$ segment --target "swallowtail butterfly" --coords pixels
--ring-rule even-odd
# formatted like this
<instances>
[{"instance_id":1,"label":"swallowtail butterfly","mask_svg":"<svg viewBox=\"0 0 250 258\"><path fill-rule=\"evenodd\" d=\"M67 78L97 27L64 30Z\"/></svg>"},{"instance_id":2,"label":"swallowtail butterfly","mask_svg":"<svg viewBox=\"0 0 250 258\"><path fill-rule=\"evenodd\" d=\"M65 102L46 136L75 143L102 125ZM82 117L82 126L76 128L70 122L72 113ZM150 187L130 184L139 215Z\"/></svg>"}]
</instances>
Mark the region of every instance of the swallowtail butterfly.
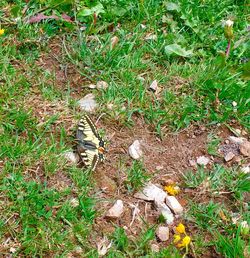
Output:
<instances>
[{"instance_id":1,"label":"swallowtail butterfly","mask_svg":"<svg viewBox=\"0 0 250 258\"><path fill-rule=\"evenodd\" d=\"M94 171L98 162L99 161L103 161L104 159L105 145L103 140L98 133L96 128L94 124L90 118L86 115L84 115L84 116L79 122L76 134L77 144L77 150L80 156L82 161L85 166L90 168Z\"/></svg>"}]
</instances>

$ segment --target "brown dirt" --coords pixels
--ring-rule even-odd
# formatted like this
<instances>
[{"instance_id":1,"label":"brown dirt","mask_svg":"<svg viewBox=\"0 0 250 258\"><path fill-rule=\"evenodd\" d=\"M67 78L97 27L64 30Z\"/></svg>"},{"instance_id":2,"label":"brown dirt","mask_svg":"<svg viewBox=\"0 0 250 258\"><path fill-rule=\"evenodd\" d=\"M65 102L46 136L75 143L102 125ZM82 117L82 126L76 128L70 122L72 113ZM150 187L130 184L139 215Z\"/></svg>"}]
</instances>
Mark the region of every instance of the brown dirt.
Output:
<instances>
[{"instance_id":1,"label":"brown dirt","mask_svg":"<svg viewBox=\"0 0 250 258\"><path fill-rule=\"evenodd\" d=\"M53 79L49 82L59 90L67 91L70 86L71 89L71 96L76 97L81 94L84 87L85 86L90 83L86 78L79 73L74 65L68 62L67 57L64 50L63 51L62 42L58 39L53 39L49 44L49 52L42 54L38 60L37 59L36 65L43 71L47 71L52 74Z\"/></svg>"},{"instance_id":2,"label":"brown dirt","mask_svg":"<svg viewBox=\"0 0 250 258\"><path fill-rule=\"evenodd\" d=\"M154 210L151 203L142 201L134 198L133 193L129 193L125 187L124 183L127 177L126 172L133 162L129 156L127 150L134 140L140 140L142 144L144 156L143 161L146 171L152 176L152 182L160 185L163 180L171 180L177 183L181 183L182 174L189 170L196 170L189 165L189 160L196 160L197 157L204 155L210 157L207 153L207 139L209 132L206 128L194 125L179 133L175 134L168 134L162 141L151 131L149 127L142 119L134 117L135 126L131 129L114 125L101 124L97 126L106 130L106 136L109 142L107 149L106 160L104 164L99 164L93 176L97 184L95 191L98 201L96 208L100 215L96 218L94 226L94 234L100 238L104 235L111 234L115 229L115 225L123 227L129 236L137 236L145 225L155 225L159 214ZM82 91L84 80L77 72L74 67L68 66L67 68L59 63L58 58L62 55L62 51L57 42L52 42L50 53L43 56L38 60L37 65L55 74L53 84L63 90L67 89L67 82L74 89L72 97L79 96ZM52 103L43 99L35 89L34 94L27 99L25 104L28 109L32 107L33 113L42 123L52 115L59 114L56 126L61 123L68 133L72 131L76 123L73 119L73 115L63 102ZM105 211L118 199L124 200L125 210L122 216L119 220L111 222L105 218ZM49 183L49 187L66 187L72 184L71 180L60 171L52 177ZM182 194L178 195L178 199L185 208L188 198L192 198L197 195L182 188ZM214 128L216 134L225 139L227 136L232 135L228 129L224 127ZM133 208L131 208L131 204L137 205L140 210L140 216L135 219L131 226ZM175 78L177 91L181 88L183 84L187 85L188 81L183 82ZM223 163L223 158L217 158L216 162ZM207 254L205 257L215 257L215 256ZM58 180L62 185L58 186ZM169 242L173 239L171 235ZM177 219L175 223L179 222Z\"/></svg>"}]
</instances>

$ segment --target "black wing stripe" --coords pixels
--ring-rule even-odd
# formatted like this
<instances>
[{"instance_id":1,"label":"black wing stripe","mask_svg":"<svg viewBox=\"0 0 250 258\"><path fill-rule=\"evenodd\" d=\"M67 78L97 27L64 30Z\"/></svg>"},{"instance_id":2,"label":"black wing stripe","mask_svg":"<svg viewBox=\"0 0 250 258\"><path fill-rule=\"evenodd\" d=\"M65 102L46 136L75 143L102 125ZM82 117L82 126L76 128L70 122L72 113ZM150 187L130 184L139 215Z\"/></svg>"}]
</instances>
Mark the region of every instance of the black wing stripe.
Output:
<instances>
[{"instance_id":1,"label":"black wing stripe","mask_svg":"<svg viewBox=\"0 0 250 258\"><path fill-rule=\"evenodd\" d=\"M95 136L99 139L100 139L100 137L97 131L96 127L89 117L86 115L85 114L85 118L87 123L90 127Z\"/></svg>"},{"instance_id":2,"label":"black wing stripe","mask_svg":"<svg viewBox=\"0 0 250 258\"><path fill-rule=\"evenodd\" d=\"M92 168L92 170L95 170L99 160L99 156L97 148L99 147L93 143L85 140L88 135L92 133L99 141L101 141L101 137L100 137L94 124L91 120L86 114L80 121L79 121L77 130L76 135L78 142L77 148L78 152L79 153L83 163L87 166Z\"/></svg>"}]
</instances>

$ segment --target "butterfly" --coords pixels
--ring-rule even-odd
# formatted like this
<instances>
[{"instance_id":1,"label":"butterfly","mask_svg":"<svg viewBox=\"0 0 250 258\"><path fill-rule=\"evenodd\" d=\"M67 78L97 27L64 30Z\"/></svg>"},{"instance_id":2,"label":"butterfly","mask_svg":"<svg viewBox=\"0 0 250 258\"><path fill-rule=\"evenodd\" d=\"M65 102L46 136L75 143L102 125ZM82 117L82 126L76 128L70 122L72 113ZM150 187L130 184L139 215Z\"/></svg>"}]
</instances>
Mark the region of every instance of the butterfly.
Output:
<instances>
[{"instance_id":1,"label":"butterfly","mask_svg":"<svg viewBox=\"0 0 250 258\"><path fill-rule=\"evenodd\" d=\"M105 148L105 144L103 140L98 133L96 127L90 118L86 115L84 115L84 116L79 122L76 134L77 146L77 150L84 165L90 168L94 171L99 161L103 162L104 158Z\"/></svg>"}]
</instances>

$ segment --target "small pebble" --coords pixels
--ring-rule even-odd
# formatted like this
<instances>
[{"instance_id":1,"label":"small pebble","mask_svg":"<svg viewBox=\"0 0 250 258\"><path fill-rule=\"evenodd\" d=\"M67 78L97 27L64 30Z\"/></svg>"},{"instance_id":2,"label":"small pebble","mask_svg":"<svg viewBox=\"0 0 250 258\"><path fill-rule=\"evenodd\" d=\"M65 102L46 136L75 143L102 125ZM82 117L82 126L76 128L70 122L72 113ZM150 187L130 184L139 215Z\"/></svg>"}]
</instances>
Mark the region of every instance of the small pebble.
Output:
<instances>
[{"instance_id":1,"label":"small pebble","mask_svg":"<svg viewBox=\"0 0 250 258\"><path fill-rule=\"evenodd\" d=\"M237 106L237 102L233 101L232 104L233 107L236 107Z\"/></svg>"},{"instance_id":2,"label":"small pebble","mask_svg":"<svg viewBox=\"0 0 250 258\"><path fill-rule=\"evenodd\" d=\"M135 140L131 146L130 145L128 152L129 150L129 153L132 158L137 160L141 158L143 154L143 153L141 149L141 145L139 140Z\"/></svg>"},{"instance_id":3,"label":"small pebble","mask_svg":"<svg viewBox=\"0 0 250 258\"><path fill-rule=\"evenodd\" d=\"M182 214L183 212L183 208L177 199L173 196L167 196L166 199L166 203L171 210L176 214Z\"/></svg>"},{"instance_id":4,"label":"small pebble","mask_svg":"<svg viewBox=\"0 0 250 258\"><path fill-rule=\"evenodd\" d=\"M96 87L96 85L94 84L90 84L89 83L88 88L93 89L97 88Z\"/></svg>"},{"instance_id":5,"label":"small pebble","mask_svg":"<svg viewBox=\"0 0 250 258\"><path fill-rule=\"evenodd\" d=\"M120 217L121 217L122 213L123 213L124 209L123 201L121 200L117 200L113 206L109 209L106 215L106 217L112 219L116 219Z\"/></svg>"},{"instance_id":6,"label":"small pebble","mask_svg":"<svg viewBox=\"0 0 250 258\"><path fill-rule=\"evenodd\" d=\"M232 152L228 152L224 157L225 161L227 162L231 160L235 157L235 154Z\"/></svg>"},{"instance_id":7,"label":"small pebble","mask_svg":"<svg viewBox=\"0 0 250 258\"><path fill-rule=\"evenodd\" d=\"M169 238L169 228L165 226L159 226L156 231L156 235L158 239L162 242L164 242L168 240Z\"/></svg>"},{"instance_id":8,"label":"small pebble","mask_svg":"<svg viewBox=\"0 0 250 258\"><path fill-rule=\"evenodd\" d=\"M248 141L244 141L240 146L240 151L243 156L250 157L250 142Z\"/></svg>"},{"instance_id":9,"label":"small pebble","mask_svg":"<svg viewBox=\"0 0 250 258\"><path fill-rule=\"evenodd\" d=\"M210 159L204 156L200 156L196 159L198 160L196 161L198 165L202 165L205 166L209 163Z\"/></svg>"},{"instance_id":10,"label":"small pebble","mask_svg":"<svg viewBox=\"0 0 250 258\"><path fill-rule=\"evenodd\" d=\"M93 112L97 107L98 106L95 100L95 96L92 94L87 94L86 96L78 101L78 103L81 109L87 112Z\"/></svg>"},{"instance_id":11,"label":"small pebble","mask_svg":"<svg viewBox=\"0 0 250 258\"><path fill-rule=\"evenodd\" d=\"M154 80L151 84L149 88L149 90L150 90L155 93L156 92L158 88L158 84L157 80Z\"/></svg>"},{"instance_id":12,"label":"small pebble","mask_svg":"<svg viewBox=\"0 0 250 258\"><path fill-rule=\"evenodd\" d=\"M69 161L69 162L73 164L77 164L79 161L79 156L75 153L72 151L68 151L64 153L64 155L65 159Z\"/></svg>"},{"instance_id":13,"label":"small pebble","mask_svg":"<svg viewBox=\"0 0 250 258\"><path fill-rule=\"evenodd\" d=\"M104 81L98 81L96 87L99 89L107 89L108 87L108 83Z\"/></svg>"},{"instance_id":14,"label":"small pebble","mask_svg":"<svg viewBox=\"0 0 250 258\"><path fill-rule=\"evenodd\" d=\"M155 244L151 244L151 248L152 252L159 252L160 250L159 245Z\"/></svg>"},{"instance_id":15,"label":"small pebble","mask_svg":"<svg viewBox=\"0 0 250 258\"><path fill-rule=\"evenodd\" d=\"M250 173L250 167L248 166L243 166L241 169L242 172L246 174Z\"/></svg>"}]
</instances>

